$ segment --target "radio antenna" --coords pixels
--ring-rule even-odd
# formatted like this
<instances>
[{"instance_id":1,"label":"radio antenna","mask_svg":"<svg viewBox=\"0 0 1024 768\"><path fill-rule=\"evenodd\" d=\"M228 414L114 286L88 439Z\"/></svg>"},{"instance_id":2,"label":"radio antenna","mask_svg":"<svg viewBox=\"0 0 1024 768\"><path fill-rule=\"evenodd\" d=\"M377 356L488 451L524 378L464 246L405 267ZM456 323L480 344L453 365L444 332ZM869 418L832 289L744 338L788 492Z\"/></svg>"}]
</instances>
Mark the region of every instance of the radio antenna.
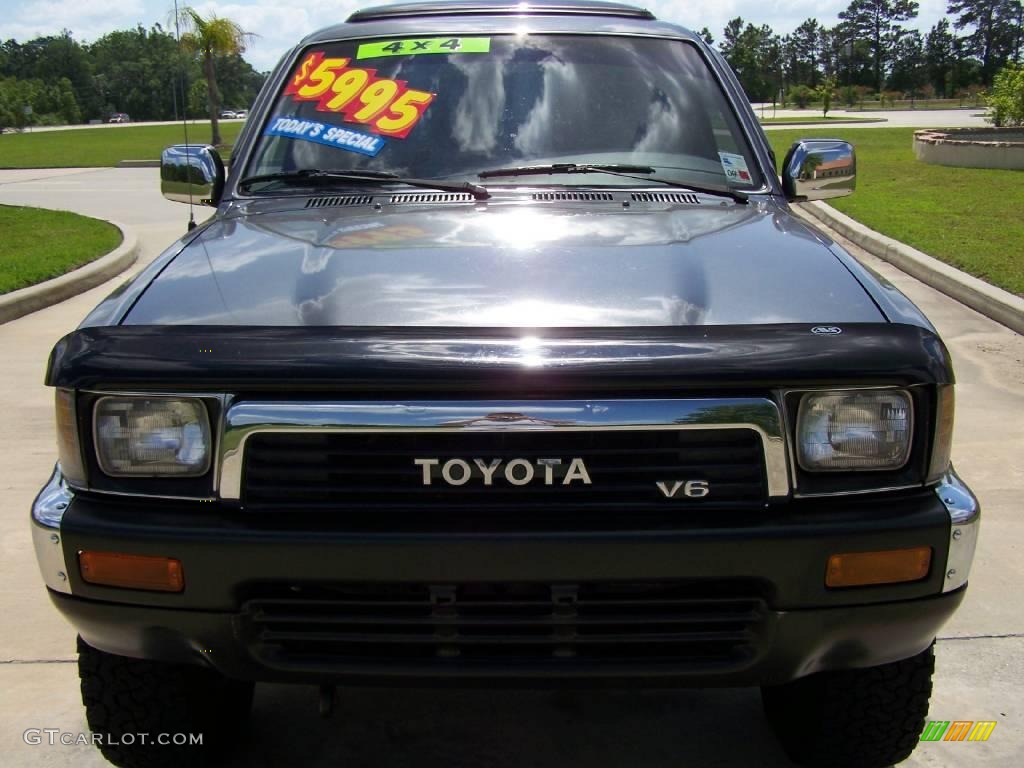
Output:
<instances>
[{"instance_id":1,"label":"radio antenna","mask_svg":"<svg viewBox=\"0 0 1024 768\"><path fill-rule=\"evenodd\" d=\"M180 28L180 17L177 0L174 0L174 13L176 40L179 57L179 75L182 110L182 117L188 178L187 184L189 199L189 219L187 228L189 232L196 227L194 216L191 177L190 147L188 133L187 111L188 107L186 90L185 59L182 50Z\"/></svg>"}]
</instances>

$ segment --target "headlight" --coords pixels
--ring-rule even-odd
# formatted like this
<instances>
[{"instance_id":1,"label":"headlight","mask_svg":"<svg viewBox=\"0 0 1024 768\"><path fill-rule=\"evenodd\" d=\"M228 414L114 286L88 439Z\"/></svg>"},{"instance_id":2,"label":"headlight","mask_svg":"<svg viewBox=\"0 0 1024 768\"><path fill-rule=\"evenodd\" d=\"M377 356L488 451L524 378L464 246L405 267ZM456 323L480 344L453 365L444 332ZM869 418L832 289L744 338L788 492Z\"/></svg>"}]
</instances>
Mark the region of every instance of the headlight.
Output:
<instances>
[{"instance_id":1,"label":"headlight","mask_svg":"<svg viewBox=\"0 0 1024 768\"><path fill-rule=\"evenodd\" d=\"M908 461L912 440L912 405L908 392L889 390L854 391L810 393L804 395L800 405L797 427L797 459L804 470L816 472L856 470L891 470L901 468Z\"/></svg>"},{"instance_id":2,"label":"headlight","mask_svg":"<svg viewBox=\"0 0 1024 768\"><path fill-rule=\"evenodd\" d=\"M94 413L94 430L97 459L102 472L111 476L169 476L192 477L204 475L210 467L211 441L209 421L205 406L200 400L191 398L133 397L108 396L97 401Z\"/></svg>"}]
</instances>

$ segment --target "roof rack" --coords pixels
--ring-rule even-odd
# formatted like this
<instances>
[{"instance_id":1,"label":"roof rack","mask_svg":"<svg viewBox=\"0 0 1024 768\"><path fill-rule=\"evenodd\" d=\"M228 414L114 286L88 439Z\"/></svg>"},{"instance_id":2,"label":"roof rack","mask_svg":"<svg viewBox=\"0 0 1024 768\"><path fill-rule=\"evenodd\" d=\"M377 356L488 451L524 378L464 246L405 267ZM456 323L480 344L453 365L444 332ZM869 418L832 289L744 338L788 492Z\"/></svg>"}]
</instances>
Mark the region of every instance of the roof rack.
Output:
<instances>
[{"instance_id":1,"label":"roof rack","mask_svg":"<svg viewBox=\"0 0 1024 768\"><path fill-rule=\"evenodd\" d=\"M528 2L511 2L507 0L440 0L436 2L405 3L367 8L352 13L348 18L347 22L361 22L399 18L446 15L595 15L655 20L655 16L648 10L624 4L594 0L532 0Z\"/></svg>"}]
</instances>

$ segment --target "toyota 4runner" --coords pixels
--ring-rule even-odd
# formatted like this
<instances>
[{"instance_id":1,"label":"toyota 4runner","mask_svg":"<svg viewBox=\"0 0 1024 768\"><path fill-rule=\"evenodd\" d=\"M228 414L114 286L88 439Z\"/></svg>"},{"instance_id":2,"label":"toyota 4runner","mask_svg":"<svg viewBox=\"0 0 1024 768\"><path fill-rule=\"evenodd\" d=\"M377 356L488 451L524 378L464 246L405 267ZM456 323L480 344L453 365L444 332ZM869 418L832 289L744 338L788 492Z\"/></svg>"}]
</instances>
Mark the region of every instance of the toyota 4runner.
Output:
<instances>
[{"instance_id":1,"label":"toyota 4runner","mask_svg":"<svg viewBox=\"0 0 1024 768\"><path fill-rule=\"evenodd\" d=\"M760 686L767 717L789 755L806 766L883 766L907 757L919 738L931 688L934 637L964 596L978 529L979 505L949 466L954 402L950 356L928 321L905 297L793 214L790 203L845 195L854 189L855 152L845 141L796 142L776 173L776 160L732 71L699 37L633 7L601 2L472 0L391 6L363 11L300 42L272 72L235 147L229 174L211 146L178 145L163 153L163 193L217 210L95 309L52 353L45 383L55 389L60 463L32 507L32 530L42 574L53 602L78 630L83 700L105 755L118 765L185 765L230 746L249 709L254 681L320 685L326 709L338 684ZM143 744L118 737L131 732L201 732L204 747Z\"/></svg>"}]
</instances>

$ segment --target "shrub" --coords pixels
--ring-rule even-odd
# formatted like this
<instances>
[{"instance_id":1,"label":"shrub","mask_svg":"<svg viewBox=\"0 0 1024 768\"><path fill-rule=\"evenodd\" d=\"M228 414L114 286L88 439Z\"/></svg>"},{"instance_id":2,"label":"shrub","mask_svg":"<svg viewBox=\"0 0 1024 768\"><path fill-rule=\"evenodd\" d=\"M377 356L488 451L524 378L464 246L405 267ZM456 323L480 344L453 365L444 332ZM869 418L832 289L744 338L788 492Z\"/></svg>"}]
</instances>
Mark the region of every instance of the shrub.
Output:
<instances>
[{"instance_id":1,"label":"shrub","mask_svg":"<svg viewBox=\"0 0 1024 768\"><path fill-rule=\"evenodd\" d=\"M1017 65L1009 64L995 76L992 89L987 95L988 111L986 119L997 127L1018 126L1024 126L1024 65Z\"/></svg>"},{"instance_id":2,"label":"shrub","mask_svg":"<svg viewBox=\"0 0 1024 768\"><path fill-rule=\"evenodd\" d=\"M836 79L830 76L824 79L815 92L822 103L823 109L823 117L827 117L827 114L831 107L836 88Z\"/></svg>"},{"instance_id":3,"label":"shrub","mask_svg":"<svg viewBox=\"0 0 1024 768\"><path fill-rule=\"evenodd\" d=\"M880 94L880 104L883 108L887 103L891 107L895 107L897 101L903 98L904 94L897 91L885 91Z\"/></svg>"},{"instance_id":4,"label":"shrub","mask_svg":"<svg viewBox=\"0 0 1024 768\"><path fill-rule=\"evenodd\" d=\"M802 84L791 88L789 95L795 102L799 108L806 108L808 104L815 95L814 91L805 85Z\"/></svg>"}]
</instances>

